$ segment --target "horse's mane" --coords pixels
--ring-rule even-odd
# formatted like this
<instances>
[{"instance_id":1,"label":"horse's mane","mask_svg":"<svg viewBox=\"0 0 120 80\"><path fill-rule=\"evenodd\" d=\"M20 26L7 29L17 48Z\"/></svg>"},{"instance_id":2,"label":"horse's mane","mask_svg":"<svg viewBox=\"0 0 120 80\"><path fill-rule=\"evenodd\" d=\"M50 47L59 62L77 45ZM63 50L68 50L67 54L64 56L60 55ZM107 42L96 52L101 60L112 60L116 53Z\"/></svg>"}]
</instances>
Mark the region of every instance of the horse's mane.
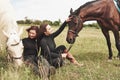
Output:
<instances>
[{"instance_id":1,"label":"horse's mane","mask_svg":"<svg viewBox=\"0 0 120 80\"><path fill-rule=\"evenodd\" d=\"M3 46L4 46L6 42L7 38L5 36L2 31L4 30L6 33L11 33L9 32L13 31L14 28L17 32L18 30L18 26L16 22L15 13L14 9L11 3L10 4L10 0L0 0L0 33L1 31L0 38L1 38L0 41L0 49L2 45Z\"/></svg>"},{"instance_id":2,"label":"horse's mane","mask_svg":"<svg viewBox=\"0 0 120 80\"><path fill-rule=\"evenodd\" d=\"M88 6L92 5L92 3L99 1L101 0L93 0L95 1L90 1L82 5L76 10L73 12L73 14L78 15L81 9L84 7L90 5Z\"/></svg>"},{"instance_id":3,"label":"horse's mane","mask_svg":"<svg viewBox=\"0 0 120 80\"><path fill-rule=\"evenodd\" d=\"M0 29L6 29L5 31L10 31L8 29L17 28L17 23L16 23L16 19L15 19L15 12L13 6L11 5L10 0L0 0L0 25L1 26ZM7 29L6 28L7 28Z\"/></svg>"}]
</instances>

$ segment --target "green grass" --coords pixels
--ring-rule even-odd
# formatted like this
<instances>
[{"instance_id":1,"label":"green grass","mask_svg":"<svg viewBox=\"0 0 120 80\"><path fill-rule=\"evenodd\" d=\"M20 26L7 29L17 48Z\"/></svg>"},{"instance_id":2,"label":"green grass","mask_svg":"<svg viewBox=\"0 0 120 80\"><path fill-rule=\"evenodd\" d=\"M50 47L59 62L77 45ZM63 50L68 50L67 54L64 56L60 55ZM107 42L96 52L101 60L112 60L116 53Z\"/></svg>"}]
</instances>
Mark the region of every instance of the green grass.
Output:
<instances>
[{"instance_id":1,"label":"green grass","mask_svg":"<svg viewBox=\"0 0 120 80\"><path fill-rule=\"evenodd\" d=\"M105 38L102 33L100 29L90 28L83 28L83 30L79 33L79 37L77 37L76 41L70 51L79 63L83 63L84 65L83 67L79 67L72 64L67 60L65 60L67 64L66 64L62 67L58 69L56 74L50 77L50 80L120 80L120 64L119 60L113 59L112 61L108 61L108 51L106 42ZM35 76L30 72L29 68L24 67L18 70L13 69L10 65L7 64L6 57L5 58L6 54L5 51L2 51L0 55L0 80L40 80L40 78L36 76ZM67 28L54 40L56 40L57 46L63 44L68 48L69 46L70 45L66 42ZM113 56L117 56L117 51L115 45L113 34L110 31L112 47L113 51ZM26 36L27 35L24 31L24 33L22 36L22 38ZM55 30L57 29L56 27Z\"/></svg>"}]
</instances>

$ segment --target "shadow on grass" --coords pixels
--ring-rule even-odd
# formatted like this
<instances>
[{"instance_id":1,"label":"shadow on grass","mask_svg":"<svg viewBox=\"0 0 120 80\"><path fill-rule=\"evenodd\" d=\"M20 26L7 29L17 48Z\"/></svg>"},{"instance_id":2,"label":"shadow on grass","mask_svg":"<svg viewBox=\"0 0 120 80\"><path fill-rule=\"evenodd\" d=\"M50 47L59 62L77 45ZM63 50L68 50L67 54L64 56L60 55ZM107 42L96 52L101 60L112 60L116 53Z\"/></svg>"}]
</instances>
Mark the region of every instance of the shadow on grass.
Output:
<instances>
[{"instance_id":1,"label":"shadow on grass","mask_svg":"<svg viewBox=\"0 0 120 80\"><path fill-rule=\"evenodd\" d=\"M108 58L108 54L97 52L89 52L85 53L80 53L75 55L75 57L78 61L82 62L81 61L85 62L83 61L88 62L92 61L94 63L101 62L101 64L114 66L115 67L120 67L120 62L119 64L120 59L115 59L114 56L112 60L109 60Z\"/></svg>"},{"instance_id":2,"label":"shadow on grass","mask_svg":"<svg viewBox=\"0 0 120 80\"><path fill-rule=\"evenodd\" d=\"M120 64L118 64L114 63L113 65L117 67L120 67Z\"/></svg>"},{"instance_id":3,"label":"shadow on grass","mask_svg":"<svg viewBox=\"0 0 120 80\"><path fill-rule=\"evenodd\" d=\"M81 61L85 61L89 60L94 61L100 60L104 60L108 59L108 55L104 53L96 52L89 52L85 53L81 53L77 54L74 55L76 59L80 60Z\"/></svg>"}]
</instances>

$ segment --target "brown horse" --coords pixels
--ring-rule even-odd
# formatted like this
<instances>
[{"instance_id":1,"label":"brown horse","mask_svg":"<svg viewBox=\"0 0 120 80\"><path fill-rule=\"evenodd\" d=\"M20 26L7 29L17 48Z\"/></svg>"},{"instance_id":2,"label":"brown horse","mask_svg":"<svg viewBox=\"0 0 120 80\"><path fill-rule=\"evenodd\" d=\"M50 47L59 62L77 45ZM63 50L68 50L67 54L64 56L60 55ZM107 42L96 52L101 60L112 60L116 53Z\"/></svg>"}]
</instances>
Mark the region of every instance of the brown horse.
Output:
<instances>
[{"instance_id":1,"label":"brown horse","mask_svg":"<svg viewBox=\"0 0 120 80\"><path fill-rule=\"evenodd\" d=\"M87 3L83 5L79 8L73 12L72 9L71 9L69 17L71 17L71 21L68 24L69 27L66 40L67 40L68 43L72 44L74 43L76 38L78 34L82 28L85 21L96 20L101 28L102 32L104 35L106 39L108 47L109 53L109 59L112 59L113 54L112 53L110 38L109 31L111 30L113 32L115 39L116 47L119 53L118 54L119 59L120 57L120 40L119 33L120 19L120 15L116 7L115 8L114 0L98 0L94 1L88 2Z\"/></svg>"}]
</instances>

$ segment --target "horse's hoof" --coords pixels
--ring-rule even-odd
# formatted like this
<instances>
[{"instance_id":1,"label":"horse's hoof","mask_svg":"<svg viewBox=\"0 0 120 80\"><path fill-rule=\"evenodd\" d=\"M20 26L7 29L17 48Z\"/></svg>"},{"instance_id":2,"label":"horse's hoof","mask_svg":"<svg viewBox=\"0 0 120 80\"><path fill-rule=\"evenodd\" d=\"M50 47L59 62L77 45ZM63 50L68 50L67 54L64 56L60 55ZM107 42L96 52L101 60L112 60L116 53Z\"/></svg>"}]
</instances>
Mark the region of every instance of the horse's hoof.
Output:
<instances>
[{"instance_id":1,"label":"horse's hoof","mask_svg":"<svg viewBox=\"0 0 120 80\"><path fill-rule=\"evenodd\" d=\"M112 60L112 57L108 57L109 60Z\"/></svg>"},{"instance_id":2,"label":"horse's hoof","mask_svg":"<svg viewBox=\"0 0 120 80\"><path fill-rule=\"evenodd\" d=\"M112 62L112 57L109 57L108 60L108 62Z\"/></svg>"},{"instance_id":3,"label":"horse's hoof","mask_svg":"<svg viewBox=\"0 0 120 80\"><path fill-rule=\"evenodd\" d=\"M112 59L108 59L108 62L112 62Z\"/></svg>"},{"instance_id":4,"label":"horse's hoof","mask_svg":"<svg viewBox=\"0 0 120 80\"><path fill-rule=\"evenodd\" d=\"M116 59L119 60L120 60L120 56L117 56Z\"/></svg>"}]
</instances>

